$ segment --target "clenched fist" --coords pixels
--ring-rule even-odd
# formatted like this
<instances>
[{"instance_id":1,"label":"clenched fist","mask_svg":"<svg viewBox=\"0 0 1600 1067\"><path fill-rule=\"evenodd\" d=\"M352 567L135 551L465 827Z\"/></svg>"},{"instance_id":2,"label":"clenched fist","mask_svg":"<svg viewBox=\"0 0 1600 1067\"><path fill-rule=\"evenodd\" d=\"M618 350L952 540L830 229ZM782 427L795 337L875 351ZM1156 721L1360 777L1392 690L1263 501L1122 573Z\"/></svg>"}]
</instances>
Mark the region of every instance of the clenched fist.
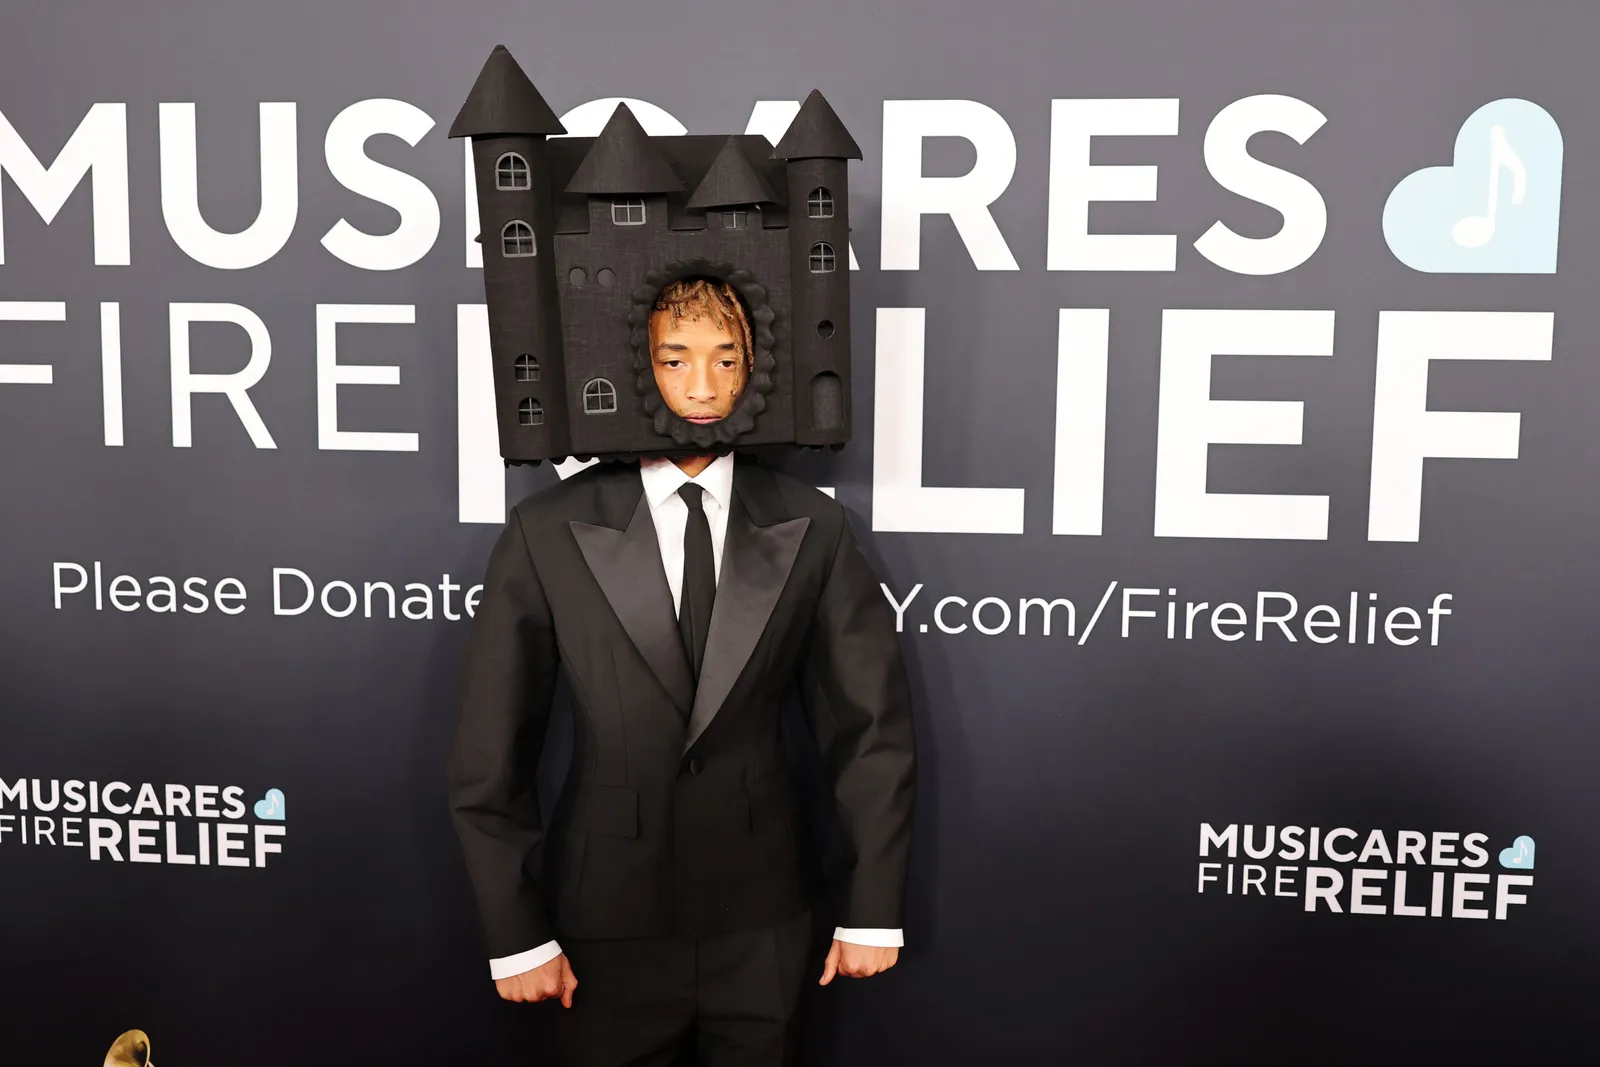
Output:
<instances>
[{"instance_id":1,"label":"clenched fist","mask_svg":"<svg viewBox=\"0 0 1600 1067\"><path fill-rule=\"evenodd\" d=\"M820 985L828 985L836 974L848 977L869 977L892 968L897 963L899 949L894 947L863 946L834 939L827 957Z\"/></svg>"},{"instance_id":2,"label":"clenched fist","mask_svg":"<svg viewBox=\"0 0 1600 1067\"><path fill-rule=\"evenodd\" d=\"M564 1007L572 1007L572 997L578 983L566 957L563 953L539 967L508 978L496 980L496 987L501 999L521 1003L531 1003L559 997Z\"/></svg>"}]
</instances>

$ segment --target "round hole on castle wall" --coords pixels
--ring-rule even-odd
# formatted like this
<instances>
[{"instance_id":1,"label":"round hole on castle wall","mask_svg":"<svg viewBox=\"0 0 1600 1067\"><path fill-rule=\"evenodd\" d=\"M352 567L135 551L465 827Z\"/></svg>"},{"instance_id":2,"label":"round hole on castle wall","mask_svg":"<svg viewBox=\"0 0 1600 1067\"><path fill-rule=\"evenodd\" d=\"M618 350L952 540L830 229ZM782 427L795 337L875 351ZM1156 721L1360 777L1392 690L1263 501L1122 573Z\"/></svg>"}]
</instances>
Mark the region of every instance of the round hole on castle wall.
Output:
<instances>
[{"instance_id":1,"label":"round hole on castle wall","mask_svg":"<svg viewBox=\"0 0 1600 1067\"><path fill-rule=\"evenodd\" d=\"M825 339L833 336L835 332L834 324L829 320L823 320L817 323L816 329L819 336Z\"/></svg>"},{"instance_id":2,"label":"round hole on castle wall","mask_svg":"<svg viewBox=\"0 0 1600 1067\"><path fill-rule=\"evenodd\" d=\"M596 275L596 279L600 285L607 287L614 285L616 278L615 272L608 268L601 268Z\"/></svg>"},{"instance_id":3,"label":"round hole on castle wall","mask_svg":"<svg viewBox=\"0 0 1600 1067\"><path fill-rule=\"evenodd\" d=\"M576 287L581 287L587 283L587 274L583 267L574 267L569 272L568 279L570 284Z\"/></svg>"}]
</instances>

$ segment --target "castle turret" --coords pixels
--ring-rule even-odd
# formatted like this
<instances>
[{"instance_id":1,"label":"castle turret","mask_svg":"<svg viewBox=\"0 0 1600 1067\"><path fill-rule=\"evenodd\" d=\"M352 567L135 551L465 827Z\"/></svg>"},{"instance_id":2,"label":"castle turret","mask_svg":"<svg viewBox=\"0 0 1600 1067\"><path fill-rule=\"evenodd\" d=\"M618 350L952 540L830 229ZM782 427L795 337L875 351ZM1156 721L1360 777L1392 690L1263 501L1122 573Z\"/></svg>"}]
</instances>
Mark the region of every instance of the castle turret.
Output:
<instances>
[{"instance_id":1,"label":"castle turret","mask_svg":"<svg viewBox=\"0 0 1600 1067\"><path fill-rule=\"evenodd\" d=\"M786 162L792 297L791 331L795 380L795 441L807 445L841 444L848 440L850 423L849 336L849 244L847 160L862 158L860 149L820 92L811 92L772 153Z\"/></svg>"},{"instance_id":2,"label":"castle turret","mask_svg":"<svg viewBox=\"0 0 1600 1067\"><path fill-rule=\"evenodd\" d=\"M587 194L590 205L590 229L612 225L647 225L665 227L668 221L665 194L684 192L684 185L663 154L654 146L627 104L619 104L566 185L566 192Z\"/></svg>"},{"instance_id":3,"label":"castle turret","mask_svg":"<svg viewBox=\"0 0 1600 1067\"><path fill-rule=\"evenodd\" d=\"M554 223L546 137L567 131L504 45L495 47L449 131L450 138L471 137L486 295L489 317L499 436L503 456L510 462L563 456L570 450L561 331L554 273Z\"/></svg>"},{"instance_id":4,"label":"castle turret","mask_svg":"<svg viewBox=\"0 0 1600 1067\"><path fill-rule=\"evenodd\" d=\"M740 136L734 135L729 137L687 202L687 208L705 211L748 208L779 202L766 180L752 164L740 144Z\"/></svg>"}]
</instances>

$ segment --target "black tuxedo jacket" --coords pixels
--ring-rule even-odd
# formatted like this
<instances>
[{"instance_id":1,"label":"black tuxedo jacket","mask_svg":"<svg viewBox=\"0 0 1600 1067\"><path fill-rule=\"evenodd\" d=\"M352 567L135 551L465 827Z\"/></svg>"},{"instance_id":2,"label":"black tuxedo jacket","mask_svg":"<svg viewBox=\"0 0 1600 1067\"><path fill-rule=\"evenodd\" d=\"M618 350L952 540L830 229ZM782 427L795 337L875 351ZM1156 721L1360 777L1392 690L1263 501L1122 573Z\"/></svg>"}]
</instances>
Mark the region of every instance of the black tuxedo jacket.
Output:
<instances>
[{"instance_id":1,"label":"black tuxedo jacket","mask_svg":"<svg viewBox=\"0 0 1600 1067\"><path fill-rule=\"evenodd\" d=\"M900 928L914 798L914 746L907 681L891 611L839 505L813 487L740 455L736 464L714 612L699 685L691 678L640 473L634 464L599 464L518 504L493 550L461 678L450 777L452 810L493 959L516 954L563 935L581 938L697 937L776 924L809 906L809 842L783 751L778 709L796 682L828 769L846 853L838 923L844 927ZM567 672L577 711L573 762L546 839L534 782L559 667ZM542 849L538 878L526 861Z\"/></svg>"}]
</instances>

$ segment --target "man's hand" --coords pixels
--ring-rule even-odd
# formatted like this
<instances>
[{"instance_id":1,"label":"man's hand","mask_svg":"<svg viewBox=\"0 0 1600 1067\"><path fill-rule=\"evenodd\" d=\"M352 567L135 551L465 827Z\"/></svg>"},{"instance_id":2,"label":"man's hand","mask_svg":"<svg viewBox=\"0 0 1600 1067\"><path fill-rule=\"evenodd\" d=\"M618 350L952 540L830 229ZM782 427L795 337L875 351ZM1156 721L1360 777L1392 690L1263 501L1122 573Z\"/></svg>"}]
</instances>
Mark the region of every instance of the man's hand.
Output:
<instances>
[{"instance_id":1,"label":"man's hand","mask_svg":"<svg viewBox=\"0 0 1600 1067\"><path fill-rule=\"evenodd\" d=\"M496 980L496 989L503 1000L521 1003L531 1003L559 997L564 1007L572 1007L572 997L578 983L566 957L563 953L539 967L508 978Z\"/></svg>"},{"instance_id":2,"label":"man's hand","mask_svg":"<svg viewBox=\"0 0 1600 1067\"><path fill-rule=\"evenodd\" d=\"M835 939L826 959L824 971L819 983L824 986L830 983L836 974L848 977L864 978L883 972L896 965L900 949L893 947L864 946L840 941Z\"/></svg>"}]
</instances>

